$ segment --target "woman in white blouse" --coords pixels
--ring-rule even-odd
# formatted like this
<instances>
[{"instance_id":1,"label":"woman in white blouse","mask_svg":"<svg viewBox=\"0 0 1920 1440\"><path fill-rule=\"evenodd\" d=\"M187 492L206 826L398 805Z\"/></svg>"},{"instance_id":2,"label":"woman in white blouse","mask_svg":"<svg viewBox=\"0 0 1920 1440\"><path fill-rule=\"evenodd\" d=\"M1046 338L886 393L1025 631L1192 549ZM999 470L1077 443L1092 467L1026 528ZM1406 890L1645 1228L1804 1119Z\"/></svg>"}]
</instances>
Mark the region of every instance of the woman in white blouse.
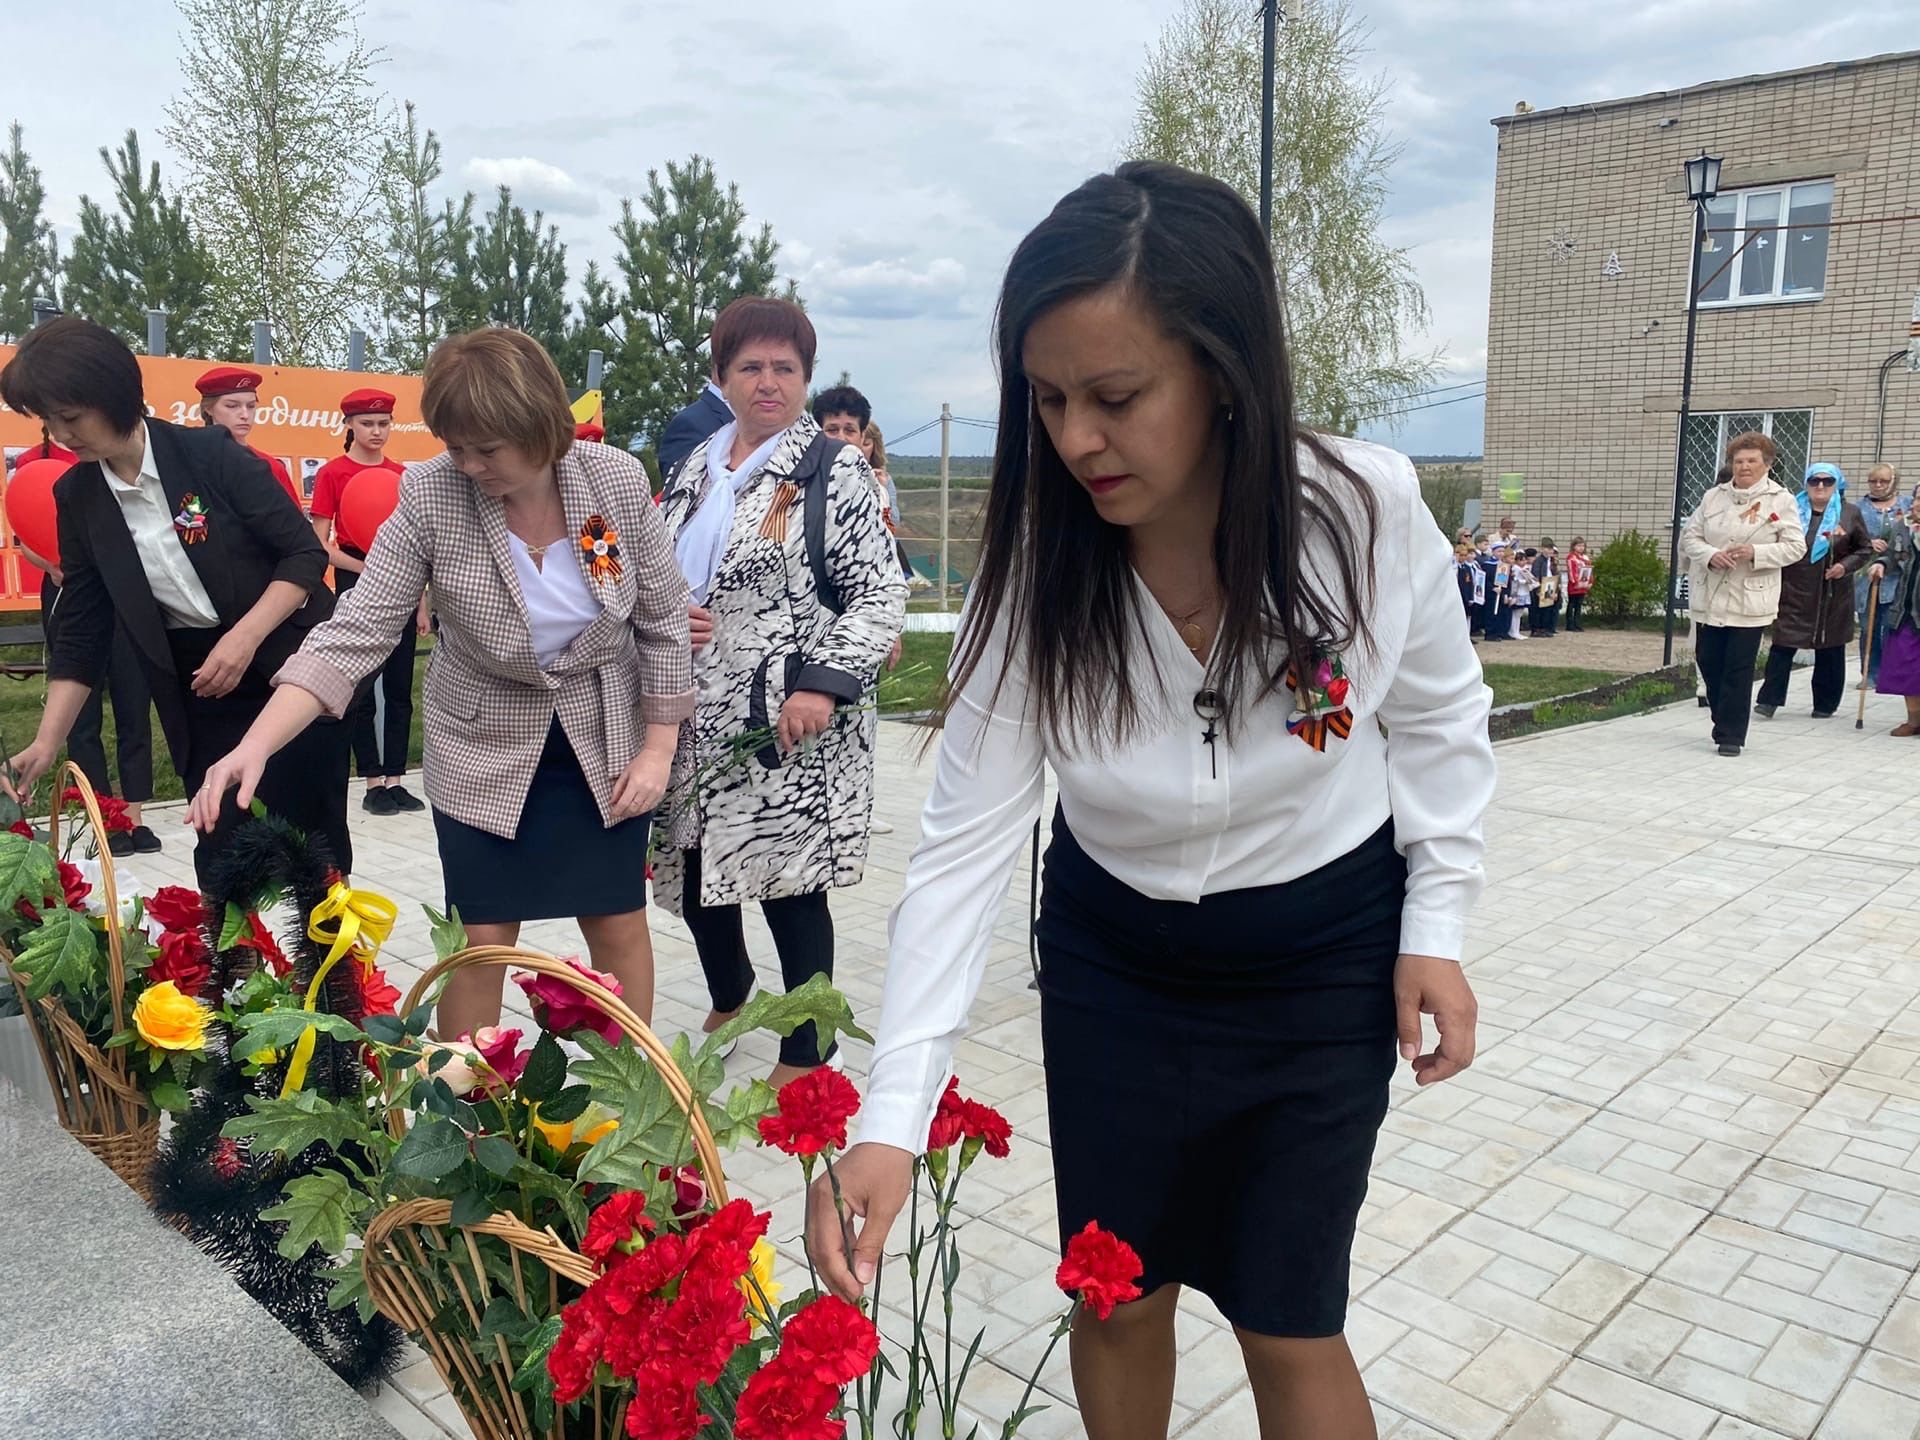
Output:
<instances>
[{"instance_id":1,"label":"woman in white blouse","mask_svg":"<svg viewBox=\"0 0 1920 1440\"><path fill-rule=\"evenodd\" d=\"M1494 789L1487 692L1458 612L1448 546L1421 503L1412 464L1394 452L1297 428L1268 250L1256 218L1227 186L1172 166L1135 162L1068 195L1015 252L1000 303L1001 439L979 568L953 668L936 777L899 907L861 1139L835 1170L844 1201L863 1220L847 1263L828 1190L812 1195L809 1246L826 1279L848 1297L863 1292L902 1204L988 955L1004 893L1054 767L1061 791L1039 923L1043 1038L1061 1236L1095 1219L1142 1253L1144 1298L1073 1330L1072 1372L1092 1440L1165 1436L1174 1391L1175 1303L1182 1284L1209 1294L1240 1335L1264 1436L1371 1437L1372 1414L1343 1333L1351 1245L1396 1051L1423 1086L1455 1075L1474 1055L1475 1001L1460 968L1465 918L1481 887L1481 817ZM1422 1012L1435 1016L1438 1046L1422 1054Z\"/></svg>"}]
</instances>

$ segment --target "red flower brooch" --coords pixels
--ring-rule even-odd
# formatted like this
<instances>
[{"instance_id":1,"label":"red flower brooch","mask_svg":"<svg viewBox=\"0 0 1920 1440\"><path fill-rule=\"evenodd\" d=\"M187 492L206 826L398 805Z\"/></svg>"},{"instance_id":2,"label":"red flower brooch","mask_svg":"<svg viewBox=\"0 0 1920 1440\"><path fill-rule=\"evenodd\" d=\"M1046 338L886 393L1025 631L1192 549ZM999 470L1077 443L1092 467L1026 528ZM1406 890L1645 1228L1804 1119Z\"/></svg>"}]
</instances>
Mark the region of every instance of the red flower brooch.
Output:
<instances>
[{"instance_id":1,"label":"red flower brooch","mask_svg":"<svg viewBox=\"0 0 1920 1440\"><path fill-rule=\"evenodd\" d=\"M1287 721L1287 731L1323 753L1329 737L1347 739L1352 732L1353 716L1346 703L1351 689L1340 656L1333 654L1314 658L1310 685L1301 685L1294 667L1289 666L1285 681L1294 698L1294 707Z\"/></svg>"},{"instance_id":2,"label":"red flower brooch","mask_svg":"<svg viewBox=\"0 0 1920 1440\"><path fill-rule=\"evenodd\" d=\"M204 541L207 535L207 512L204 502L194 493L189 492L183 498L180 510L173 518L173 524L184 545L191 545Z\"/></svg>"},{"instance_id":3,"label":"red flower brooch","mask_svg":"<svg viewBox=\"0 0 1920 1440\"><path fill-rule=\"evenodd\" d=\"M582 529L580 537L581 547L588 557L589 571L595 581L601 583L611 580L618 580L622 573L617 532L598 514L589 517Z\"/></svg>"}]
</instances>

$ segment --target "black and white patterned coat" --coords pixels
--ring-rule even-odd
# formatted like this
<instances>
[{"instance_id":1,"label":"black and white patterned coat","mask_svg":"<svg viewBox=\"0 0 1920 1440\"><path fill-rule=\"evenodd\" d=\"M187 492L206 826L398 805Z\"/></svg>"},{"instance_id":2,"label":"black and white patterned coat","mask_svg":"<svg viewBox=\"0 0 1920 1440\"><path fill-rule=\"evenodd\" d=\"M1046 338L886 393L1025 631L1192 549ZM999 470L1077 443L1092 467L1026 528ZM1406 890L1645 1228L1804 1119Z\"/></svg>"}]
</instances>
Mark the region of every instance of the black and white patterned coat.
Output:
<instances>
[{"instance_id":1,"label":"black and white patterned coat","mask_svg":"<svg viewBox=\"0 0 1920 1440\"><path fill-rule=\"evenodd\" d=\"M706 604L714 618L714 639L695 657L696 713L684 726L661 818L664 848L655 870L655 900L673 914L682 910L686 850L701 851L701 904L726 905L858 884L868 847L877 717L870 699L878 673L904 623L906 588L882 514L873 473L856 447L844 446L821 477L828 486L825 545L827 569L844 607L838 616L819 602L806 551L803 495L788 482L819 427L804 414L737 497L733 528ZM744 747L741 739L774 726L789 693L820 690L841 702L828 729L795 753L782 752L776 742ZM661 500L669 533L677 537L709 487L704 444L690 455Z\"/></svg>"}]
</instances>

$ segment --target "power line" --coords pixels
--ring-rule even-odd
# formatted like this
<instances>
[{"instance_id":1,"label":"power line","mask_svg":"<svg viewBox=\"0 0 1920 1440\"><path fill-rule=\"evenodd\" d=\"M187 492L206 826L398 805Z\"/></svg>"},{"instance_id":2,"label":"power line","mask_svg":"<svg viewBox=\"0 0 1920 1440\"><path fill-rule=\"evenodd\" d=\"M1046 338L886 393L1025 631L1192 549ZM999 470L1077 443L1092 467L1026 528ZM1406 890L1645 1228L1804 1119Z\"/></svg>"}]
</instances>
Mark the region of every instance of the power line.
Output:
<instances>
[{"instance_id":1,"label":"power line","mask_svg":"<svg viewBox=\"0 0 1920 1440\"><path fill-rule=\"evenodd\" d=\"M1390 406L1360 417L1363 421L1400 416L1431 408L1436 408L1485 398L1485 390L1474 394L1456 396L1446 399L1433 401L1423 404L1398 408Z\"/></svg>"}]
</instances>

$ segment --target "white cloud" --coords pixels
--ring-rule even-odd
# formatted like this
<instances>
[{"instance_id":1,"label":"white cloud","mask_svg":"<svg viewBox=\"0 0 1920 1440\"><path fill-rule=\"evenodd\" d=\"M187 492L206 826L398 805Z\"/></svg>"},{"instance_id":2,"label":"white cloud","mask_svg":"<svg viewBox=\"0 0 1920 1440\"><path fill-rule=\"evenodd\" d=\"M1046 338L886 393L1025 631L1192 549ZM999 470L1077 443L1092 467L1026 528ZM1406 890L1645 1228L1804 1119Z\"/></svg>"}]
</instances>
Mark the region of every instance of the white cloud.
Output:
<instances>
[{"instance_id":1,"label":"white cloud","mask_svg":"<svg viewBox=\"0 0 1920 1440\"><path fill-rule=\"evenodd\" d=\"M516 202L529 210L537 208L552 214L590 216L599 212L602 197L559 167L535 158L523 157L476 157L465 163L462 173L468 181L489 191L503 185L511 188Z\"/></svg>"},{"instance_id":2,"label":"white cloud","mask_svg":"<svg viewBox=\"0 0 1920 1440\"><path fill-rule=\"evenodd\" d=\"M945 256L920 264L899 256L853 264L830 260L817 261L798 276L809 306L824 313L859 319L896 320L916 317L951 316L964 313L968 299L967 270L959 261Z\"/></svg>"}]
</instances>

